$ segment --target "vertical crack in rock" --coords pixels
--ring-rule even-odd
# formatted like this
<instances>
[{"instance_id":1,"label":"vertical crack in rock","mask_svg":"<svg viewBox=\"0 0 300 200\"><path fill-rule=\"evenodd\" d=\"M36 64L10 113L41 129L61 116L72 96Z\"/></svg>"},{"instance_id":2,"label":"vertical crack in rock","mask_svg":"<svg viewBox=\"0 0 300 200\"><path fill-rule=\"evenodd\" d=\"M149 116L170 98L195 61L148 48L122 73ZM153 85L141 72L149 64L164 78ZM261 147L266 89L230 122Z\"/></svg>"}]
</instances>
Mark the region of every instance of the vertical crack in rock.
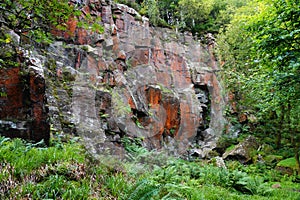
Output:
<instances>
[{"instance_id":1,"label":"vertical crack in rock","mask_svg":"<svg viewBox=\"0 0 300 200\"><path fill-rule=\"evenodd\" d=\"M96 90L92 87L94 86L90 76L92 74L87 71L88 64L86 59L84 60L76 77L73 88L72 107L72 111L74 119L74 123L76 127L77 133L79 135L85 140L85 143L90 151L95 154L98 151L94 148L98 145L96 144L104 143L106 137L104 131L101 126L96 110Z\"/></svg>"}]
</instances>

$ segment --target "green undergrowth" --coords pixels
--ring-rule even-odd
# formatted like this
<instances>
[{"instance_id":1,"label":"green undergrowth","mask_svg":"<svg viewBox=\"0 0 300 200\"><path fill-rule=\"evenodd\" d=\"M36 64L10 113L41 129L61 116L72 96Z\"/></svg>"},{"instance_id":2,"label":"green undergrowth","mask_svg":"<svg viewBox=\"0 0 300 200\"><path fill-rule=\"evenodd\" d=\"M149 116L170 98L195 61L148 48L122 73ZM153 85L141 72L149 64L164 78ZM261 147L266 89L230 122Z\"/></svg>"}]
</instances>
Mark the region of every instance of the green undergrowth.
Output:
<instances>
[{"instance_id":1,"label":"green undergrowth","mask_svg":"<svg viewBox=\"0 0 300 200\"><path fill-rule=\"evenodd\" d=\"M265 168L256 166L245 166L235 163L228 163L228 169L221 168L198 161L191 162L162 155L157 152L150 152L136 144L130 145L127 141L125 145L128 152L126 161L117 160L106 156L99 160L93 159L85 150L81 143L74 138L67 142L62 142L58 140L52 140L50 146L45 146L42 142L34 144L26 142L20 139L10 139L0 136L0 199L118 199L130 200L167 199L189 199L193 200L204 199L276 199L300 199L300 187L292 181L291 177L283 176Z\"/></svg>"}]
</instances>

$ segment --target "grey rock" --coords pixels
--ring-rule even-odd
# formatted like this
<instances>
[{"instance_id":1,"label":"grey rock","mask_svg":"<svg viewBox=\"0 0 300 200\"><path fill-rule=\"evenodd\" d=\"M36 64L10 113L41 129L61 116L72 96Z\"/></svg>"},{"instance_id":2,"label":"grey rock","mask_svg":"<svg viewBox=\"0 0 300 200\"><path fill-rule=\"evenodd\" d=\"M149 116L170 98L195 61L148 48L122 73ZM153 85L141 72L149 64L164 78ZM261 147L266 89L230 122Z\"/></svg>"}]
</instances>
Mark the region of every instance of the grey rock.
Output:
<instances>
[{"instance_id":1,"label":"grey rock","mask_svg":"<svg viewBox=\"0 0 300 200\"><path fill-rule=\"evenodd\" d=\"M257 150L259 146L259 144L255 137L251 136L248 136L245 140L239 143L235 148L230 151L225 152L222 157L223 157L224 160L237 160L243 164L251 162L251 152Z\"/></svg>"}]
</instances>

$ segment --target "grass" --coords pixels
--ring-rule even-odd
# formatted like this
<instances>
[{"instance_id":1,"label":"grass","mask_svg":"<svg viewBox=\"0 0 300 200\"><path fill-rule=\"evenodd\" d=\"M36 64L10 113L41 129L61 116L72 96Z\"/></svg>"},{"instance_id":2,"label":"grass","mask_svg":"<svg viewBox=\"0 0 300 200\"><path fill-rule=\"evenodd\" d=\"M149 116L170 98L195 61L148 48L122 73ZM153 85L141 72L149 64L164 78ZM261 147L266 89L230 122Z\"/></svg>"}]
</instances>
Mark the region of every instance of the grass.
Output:
<instances>
[{"instance_id":1,"label":"grass","mask_svg":"<svg viewBox=\"0 0 300 200\"><path fill-rule=\"evenodd\" d=\"M0 199L115 199L134 200L187 199L194 200L203 199L207 200L234 199L279 199L300 199L300 186L292 182L292 178L275 173L271 170L263 167L239 165L238 169L224 169L198 162L190 162L165 156L156 152L149 152L136 144L127 146L129 161L116 160L106 157L100 160L95 160L88 155L81 144L72 140L68 142L52 141L50 146L46 147L42 142L35 144L28 143L20 139L10 139L0 136ZM281 184L279 188L272 188L272 184Z\"/></svg>"}]
</instances>

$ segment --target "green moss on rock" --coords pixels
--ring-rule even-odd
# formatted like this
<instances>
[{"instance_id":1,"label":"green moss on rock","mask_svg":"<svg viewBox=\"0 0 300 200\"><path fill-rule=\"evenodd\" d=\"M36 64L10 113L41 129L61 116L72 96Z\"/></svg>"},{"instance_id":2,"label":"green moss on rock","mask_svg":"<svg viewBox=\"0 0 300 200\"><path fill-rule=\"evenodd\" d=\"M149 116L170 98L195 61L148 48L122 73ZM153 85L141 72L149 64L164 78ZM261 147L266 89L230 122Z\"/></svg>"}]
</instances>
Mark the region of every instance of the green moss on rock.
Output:
<instances>
[{"instance_id":1,"label":"green moss on rock","mask_svg":"<svg viewBox=\"0 0 300 200\"><path fill-rule=\"evenodd\" d=\"M294 170L298 169L297 168L296 161L297 160L293 157L289 158L288 158L279 162L277 165L279 167L283 167L290 168Z\"/></svg>"}]
</instances>

